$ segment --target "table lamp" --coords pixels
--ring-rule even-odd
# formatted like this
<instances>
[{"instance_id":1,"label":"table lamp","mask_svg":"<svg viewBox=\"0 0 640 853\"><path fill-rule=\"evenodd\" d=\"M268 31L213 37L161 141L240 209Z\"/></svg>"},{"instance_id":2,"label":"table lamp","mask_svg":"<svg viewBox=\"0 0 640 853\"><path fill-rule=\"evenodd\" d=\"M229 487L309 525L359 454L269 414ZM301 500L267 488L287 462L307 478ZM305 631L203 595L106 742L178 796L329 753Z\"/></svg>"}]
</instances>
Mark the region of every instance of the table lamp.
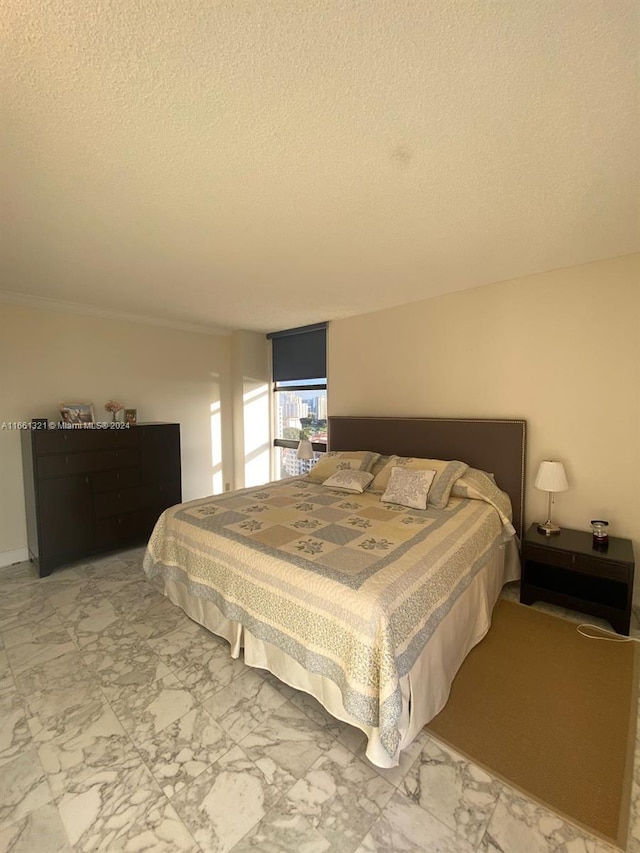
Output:
<instances>
[{"instance_id":1,"label":"table lamp","mask_svg":"<svg viewBox=\"0 0 640 853\"><path fill-rule=\"evenodd\" d=\"M561 528L552 522L551 515L552 497L554 493L567 490L569 487L563 464L557 461L550 461L546 460L541 462L539 467L534 485L540 490L548 492L548 504L547 519L544 524L538 524L537 528L539 532L548 536L560 533Z\"/></svg>"},{"instance_id":2,"label":"table lamp","mask_svg":"<svg viewBox=\"0 0 640 853\"><path fill-rule=\"evenodd\" d=\"M314 458L314 453L311 442L305 439L301 439L299 443L296 454L298 459L306 460L310 460Z\"/></svg>"}]
</instances>

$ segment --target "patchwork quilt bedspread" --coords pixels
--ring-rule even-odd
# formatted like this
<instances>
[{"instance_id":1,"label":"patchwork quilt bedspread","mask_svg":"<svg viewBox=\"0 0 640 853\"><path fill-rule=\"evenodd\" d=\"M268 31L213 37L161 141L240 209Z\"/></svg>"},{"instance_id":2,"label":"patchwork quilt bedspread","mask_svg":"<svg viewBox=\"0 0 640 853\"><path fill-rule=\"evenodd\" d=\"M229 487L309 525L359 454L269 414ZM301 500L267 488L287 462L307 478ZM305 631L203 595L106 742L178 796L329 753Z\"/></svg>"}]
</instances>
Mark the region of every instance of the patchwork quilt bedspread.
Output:
<instances>
[{"instance_id":1,"label":"patchwork quilt bedspread","mask_svg":"<svg viewBox=\"0 0 640 853\"><path fill-rule=\"evenodd\" d=\"M228 619L239 621L253 635L283 650L309 671L332 680L340 688L345 709L362 724L378 728L383 746L393 756L399 744L398 723L402 707L400 684L444 616L505 538L497 510L484 501L452 498L445 510L418 510L382 503L377 493L352 494L330 489L300 477L224 495L202 499L170 508L160 516L149 543L143 566L149 578L159 575L186 585L189 594L211 600Z\"/></svg>"}]
</instances>

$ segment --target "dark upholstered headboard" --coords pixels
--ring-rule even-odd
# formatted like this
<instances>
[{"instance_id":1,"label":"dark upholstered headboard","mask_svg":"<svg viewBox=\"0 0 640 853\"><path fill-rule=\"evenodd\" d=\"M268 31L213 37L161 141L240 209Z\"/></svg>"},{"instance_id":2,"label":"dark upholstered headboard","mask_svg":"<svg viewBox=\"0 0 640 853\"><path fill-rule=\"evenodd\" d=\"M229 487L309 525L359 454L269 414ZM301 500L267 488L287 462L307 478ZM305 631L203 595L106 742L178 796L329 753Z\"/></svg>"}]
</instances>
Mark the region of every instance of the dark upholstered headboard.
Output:
<instances>
[{"instance_id":1,"label":"dark upholstered headboard","mask_svg":"<svg viewBox=\"0 0 640 853\"><path fill-rule=\"evenodd\" d=\"M518 537L522 537L524 521L525 457L526 449L526 420L517 419L414 418L333 416L329 418L328 450L368 450L381 453L449 460L456 459L466 462L471 466L493 473L500 488L510 496L513 509L513 521Z\"/></svg>"}]
</instances>

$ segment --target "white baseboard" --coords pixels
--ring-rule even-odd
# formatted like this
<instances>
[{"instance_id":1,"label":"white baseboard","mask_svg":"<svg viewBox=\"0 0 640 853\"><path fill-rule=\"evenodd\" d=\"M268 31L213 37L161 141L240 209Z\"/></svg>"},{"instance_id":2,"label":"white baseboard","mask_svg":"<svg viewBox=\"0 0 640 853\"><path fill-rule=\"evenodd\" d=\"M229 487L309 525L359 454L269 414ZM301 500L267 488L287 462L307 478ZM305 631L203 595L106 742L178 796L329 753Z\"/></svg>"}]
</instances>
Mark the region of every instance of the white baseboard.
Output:
<instances>
[{"instance_id":1,"label":"white baseboard","mask_svg":"<svg viewBox=\"0 0 640 853\"><path fill-rule=\"evenodd\" d=\"M29 558L28 550L25 546L24 548L16 549L9 551L0 552L0 568L6 567L19 562L27 561Z\"/></svg>"}]
</instances>

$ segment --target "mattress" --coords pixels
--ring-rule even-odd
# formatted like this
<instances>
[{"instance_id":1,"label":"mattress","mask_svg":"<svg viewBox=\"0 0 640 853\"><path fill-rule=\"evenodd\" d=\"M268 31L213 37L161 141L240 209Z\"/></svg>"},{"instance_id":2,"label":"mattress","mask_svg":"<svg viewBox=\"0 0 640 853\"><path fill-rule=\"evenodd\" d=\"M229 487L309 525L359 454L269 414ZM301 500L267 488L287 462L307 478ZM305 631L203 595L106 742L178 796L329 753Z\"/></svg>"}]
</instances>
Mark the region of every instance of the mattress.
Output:
<instances>
[{"instance_id":1,"label":"mattress","mask_svg":"<svg viewBox=\"0 0 640 853\"><path fill-rule=\"evenodd\" d=\"M488 630L491 610L504 581L518 575L517 549L497 510L486 501L452 498L445 509L418 510L382 503L377 493L349 494L298 478L178 505L164 512L155 527L143 563L149 577L162 577L166 594L194 619L229 640L233 656L243 648L247 664L267 668L284 681L315 696L335 716L360 728L368 737L367 756L378 766L395 766L401 751L446 701L453 677L467 652Z\"/></svg>"}]
</instances>

